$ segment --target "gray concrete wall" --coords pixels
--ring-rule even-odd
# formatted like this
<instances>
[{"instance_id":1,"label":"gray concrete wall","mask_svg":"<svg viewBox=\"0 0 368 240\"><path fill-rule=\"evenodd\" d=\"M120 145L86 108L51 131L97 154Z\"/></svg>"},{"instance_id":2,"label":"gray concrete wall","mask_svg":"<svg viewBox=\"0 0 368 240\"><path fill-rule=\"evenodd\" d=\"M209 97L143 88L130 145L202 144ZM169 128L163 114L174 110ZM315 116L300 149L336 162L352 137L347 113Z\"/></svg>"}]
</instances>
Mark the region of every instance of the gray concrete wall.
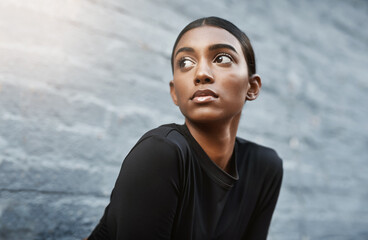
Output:
<instances>
[{"instance_id":1,"label":"gray concrete wall","mask_svg":"<svg viewBox=\"0 0 368 240\"><path fill-rule=\"evenodd\" d=\"M273 147L284 160L285 173L282 191L270 230L269 239L275 240L350 239L368 239L368 135L368 95L368 32L366 27L368 20L368 1L307 1L268 0L256 1L232 0L227 1L109 0L51 1L44 0L22 1L1 0L0 5L0 239L79 239L88 235L101 217L121 164L128 151L145 131L162 124L172 122L184 122L180 113L171 101L167 87L171 76L169 56L174 41L181 28L190 21L203 16L216 15L231 20L245 31L254 43L259 73L263 78L263 89L258 100L246 104L239 130L239 136Z\"/></svg>"}]
</instances>

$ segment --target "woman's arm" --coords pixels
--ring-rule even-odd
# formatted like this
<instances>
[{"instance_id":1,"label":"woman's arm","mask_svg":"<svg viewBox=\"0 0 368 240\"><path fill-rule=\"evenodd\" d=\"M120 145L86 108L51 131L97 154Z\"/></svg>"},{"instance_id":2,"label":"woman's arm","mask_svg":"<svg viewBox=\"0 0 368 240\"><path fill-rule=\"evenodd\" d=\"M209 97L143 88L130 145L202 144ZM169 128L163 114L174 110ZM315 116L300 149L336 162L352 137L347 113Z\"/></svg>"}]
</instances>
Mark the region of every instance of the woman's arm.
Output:
<instances>
[{"instance_id":1,"label":"woman's arm","mask_svg":"<svg viewBox=\"0 0 368 240\"><path fill-rule=\"evenodd\" d=\"M110 239L170 239L178 201L179 189L179 164L181 156L177 147L163 137L151 136L139 142L132 150L125 159L114 188L109 206L106 209L105 214L100 223L104 224ZM98 233L91 233L90 240L97 239Z\"/></svg>"},{"instance_id":2,"label":"woman's arm","mask_svg":"<svg viewBox=\"0 0 368 240\"><path fill-rule=\"evenodd\" d=\"M276 157L271 167L272 171L268 171L267 175L269 179L263 187L264 194L260 203L255 212L250 224L247 229L247 233L244 239L261 240L267 240L268 231L271 221L272 217L279 195L282 182L283 174L282 160Z\"/></svg>"}]
</instances>

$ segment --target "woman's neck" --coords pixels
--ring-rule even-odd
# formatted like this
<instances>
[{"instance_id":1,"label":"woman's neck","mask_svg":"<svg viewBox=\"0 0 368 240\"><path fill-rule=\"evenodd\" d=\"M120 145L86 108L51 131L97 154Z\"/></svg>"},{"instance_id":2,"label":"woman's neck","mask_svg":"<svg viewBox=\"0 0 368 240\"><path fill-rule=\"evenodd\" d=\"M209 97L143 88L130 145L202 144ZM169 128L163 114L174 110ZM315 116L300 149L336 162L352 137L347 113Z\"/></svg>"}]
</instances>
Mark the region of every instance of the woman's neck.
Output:
<instances>
[{"instance_id":1,"label":"woman's neck","mask_svg":"<svg viewBox=\"0 0 368 240\"><path fill-rule=\"evenodd\" d=\"M185 122L189 130L192 135L209 157L212 161L225 171L229 172L229 163L233 152L236 136L237 131L240 118L240 113L232 119L227 121L205 123L196 123L186 119Z\"/></svg>"}]
</instances>

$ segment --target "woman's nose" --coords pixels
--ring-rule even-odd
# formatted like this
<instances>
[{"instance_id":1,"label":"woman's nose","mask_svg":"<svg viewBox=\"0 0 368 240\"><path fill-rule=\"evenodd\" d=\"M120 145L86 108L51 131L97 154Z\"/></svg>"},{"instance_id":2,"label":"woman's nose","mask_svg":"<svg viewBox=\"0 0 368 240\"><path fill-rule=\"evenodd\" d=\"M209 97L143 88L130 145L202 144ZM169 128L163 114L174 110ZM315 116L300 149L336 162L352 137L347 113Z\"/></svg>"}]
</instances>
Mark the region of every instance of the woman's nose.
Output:
<instances>
[{"instance_id":1,"label":"woman's nose","mask_svg":"<svg viewBox=\"0 0 368 240\"><path fill-rule=\"evenodd\" d=\"M208 63L203 62L199 64L198 67L194 81L195 85L200 84L202 84L213 83L214 81L213 75L210 67L208 64Z\"/></svg>"}]
</instances>

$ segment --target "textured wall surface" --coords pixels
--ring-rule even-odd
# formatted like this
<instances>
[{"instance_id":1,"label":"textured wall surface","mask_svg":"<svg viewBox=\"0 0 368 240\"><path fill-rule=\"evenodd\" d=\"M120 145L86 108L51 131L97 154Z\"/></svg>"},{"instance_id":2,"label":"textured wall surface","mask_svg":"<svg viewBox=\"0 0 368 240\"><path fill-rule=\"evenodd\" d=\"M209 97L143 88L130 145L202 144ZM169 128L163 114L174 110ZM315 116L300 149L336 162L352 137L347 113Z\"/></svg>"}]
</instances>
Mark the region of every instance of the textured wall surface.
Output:
<instances>
[{"instance_id":1,"label":"textured wall surface","mask_svg":"<svg viewBox=\"0 0 368 240\"><path fill-rule=\"evenodd\" d=\"M231 20L248 34L255 48L259 73L264 81L262 91L258 100L246 104L239 129L238 135L276 149L284 161L285 172L282 190L270 230L269 240L368 239L368 107L368 32L366 26L368 19L368 1L307 1L268 0L256 1L234 0L225 1L115 0L16 1L1 0L0 5L0 239L79 239L88 235L101 217L125 155L144 132L161 124L172 122L183 123L182 115L170 100L168 83L171 78L170 53L174 40L181 29L190 21L203 16L216 15Z\"/></svg>"}]
</instances>

